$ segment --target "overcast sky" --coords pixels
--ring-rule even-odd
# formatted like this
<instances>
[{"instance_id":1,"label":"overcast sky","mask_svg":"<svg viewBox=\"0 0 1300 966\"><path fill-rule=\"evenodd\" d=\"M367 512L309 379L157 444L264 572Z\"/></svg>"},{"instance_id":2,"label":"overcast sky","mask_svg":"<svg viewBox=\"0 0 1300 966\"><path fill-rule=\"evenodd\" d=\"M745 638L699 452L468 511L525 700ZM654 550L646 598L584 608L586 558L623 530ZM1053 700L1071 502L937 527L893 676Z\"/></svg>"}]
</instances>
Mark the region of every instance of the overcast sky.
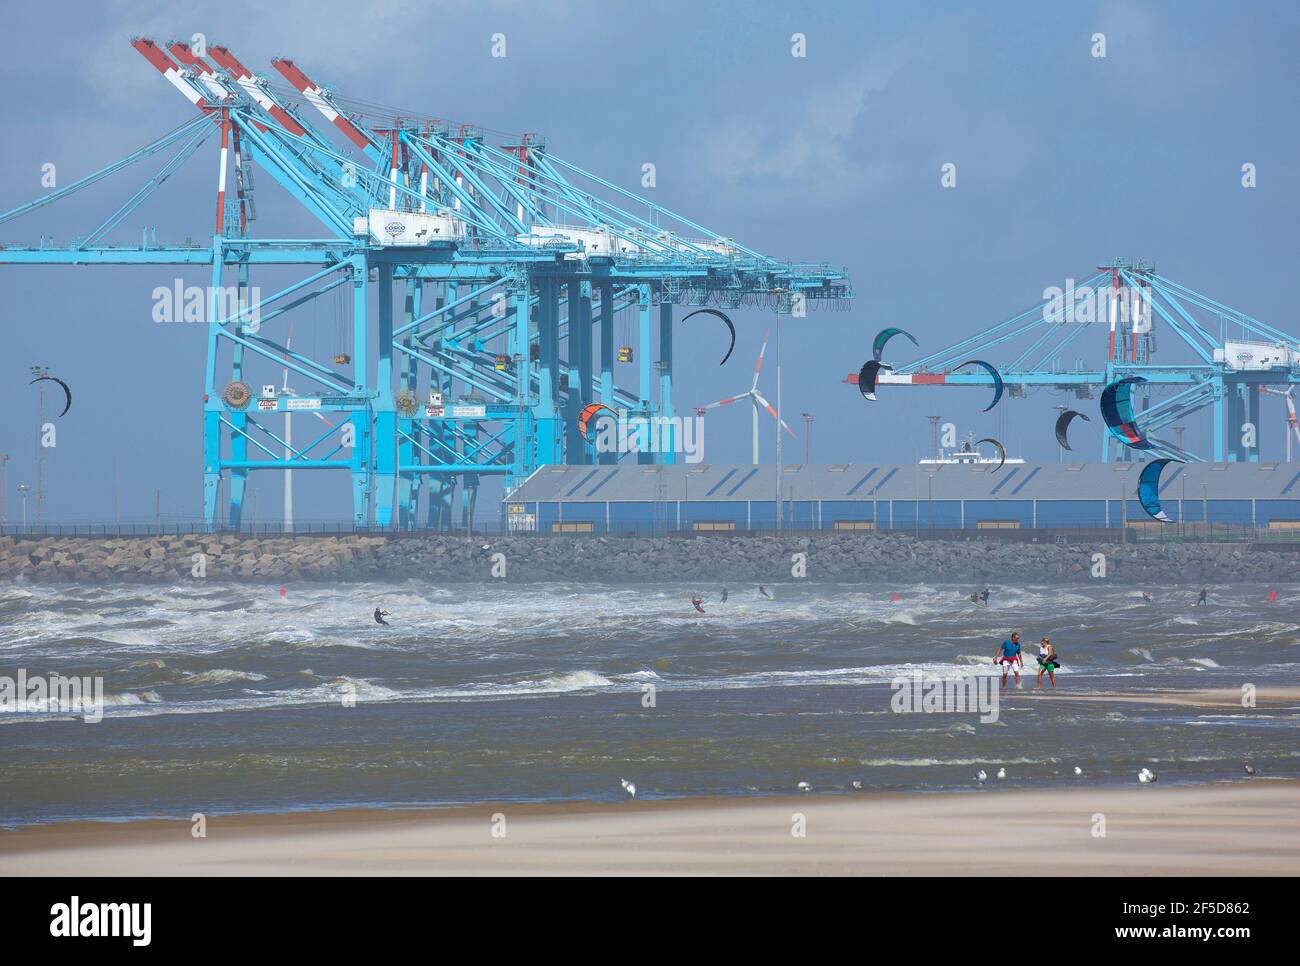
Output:
<instances>
[{"instance_id":1,"label":"overcast sky","mask_svg":"<svg viewBox=\"0 0 1300 966\"><path fill-rule=\"evenodd\" d=\"M785 458L803 459L802 411L815 413L814 461L914 461L928 450L927 414L940 414L964 432L1001 436L1012 456L1056 460L1050 421L1059 398L1043 391L982 416L982 390L891 388L871 407L840 380L868 356L871 337L882 325L903 325L934 350L1040 302L1043 288L1086 276L1114 256L1149 259L1161 273L1294 333L1294 236L1300 213L1300 147L1297 130L1300 6L1287 2L700 3L696 2L330 2L2 2L0 56L8 94L0 103L0 211L41 196L41 165L55 163L60 186L102 167L192 117L192 108L128 44L139 33L164 41L203 32L260 73L283 54L336 92L506 131L541 131L551 152L761 251L785 259L834 262L848 267L856 294L851 313L812 313L784 324L784 403L800 433ZM156 487L170 519L200 516L204 328L152 322L150 292L178 275L174 268L0 268L0 452L9 453L9 520L19 517L16 484L33 482L37 398L26 369L44 363L72 385L77 398L49 455L48 520L113 520L120 479L123 518L151 519ZM769 316L740 310L734 360L719 370L720 333L679 329L676 399L680 411L745 389ZM205 238L211 229L216 160L212 141L110 238L132 244L148 223L163 243ZM62 244L96 226L157 167L155 163L0 227L0 244L35 244L43 234ZM319 236L321 229L265 177L258 182L259 234ZM736 407L709 415L705 443L708 462L749 461L749 414ZM299 518L345 519L351 509L345 476L301 483ZM332 353L337 323L327 305L297 318L294 344ZM1282 406L1266 400L1261 437L1265 457L1281 454ZM254 478L268 518L280 500L278 473ZM1100 364L1106 340L1102 327L1076 341L1081 357ZM1159 334L1159 362L1190 361L1170 333ZM1208 420L1188 421L1187 445L1205 452ZM640 188L643 163L656 164L657 187ZM506 34L507 57L491 57L492 34ZM793 33L806 35L807 57L790 56ZM956 164L957 187L941 187L943 164ZM1242 187L1242 164L1255 164L1258 187ZM190 284L208 284L205 270L179 273ZM1093 57L1095 33L1105 34L1106 57ZM771 460L772 436L764 422L764 461ZM1100 448L1091 436L1080 447L1093 459Z\"/></svg>"}]
</instances>

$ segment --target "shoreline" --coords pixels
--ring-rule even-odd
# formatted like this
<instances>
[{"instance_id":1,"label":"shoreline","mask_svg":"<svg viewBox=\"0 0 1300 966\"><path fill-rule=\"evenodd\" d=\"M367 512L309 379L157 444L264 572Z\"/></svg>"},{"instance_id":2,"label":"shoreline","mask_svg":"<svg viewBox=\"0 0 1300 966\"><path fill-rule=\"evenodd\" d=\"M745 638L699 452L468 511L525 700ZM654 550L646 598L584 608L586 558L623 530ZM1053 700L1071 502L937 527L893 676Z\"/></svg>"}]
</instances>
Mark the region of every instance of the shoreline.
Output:
<instances>
[{"instance_id":1,"label":"shoreline","mask_svg":"<svg viewBox=\"0 0 1300 966\"><path fill-rule=\"evenodd\" d=\"M926 752L846 763L804 773L767 774L761 781L725 780L702 783L656 783L654 774L629 768L628 774L651 796L637 801L639 807L716 803L779 802L794 795L794 778L810 778L815 790L812 796L794 796L800 801L848 799L861 802L874 795L978 795L991 793L1075 791L1079 786L1116 791L1132 784L1139 765L1150 764L1159 773L1161 789L1300 779L1294 761L1272 761L1268 753L1242 746L1235 753L1183 762L1168 755L1145 758L1138 754L1123 768L1086 750L1021 769L1025 760L997 755L994 748L971 749L933 759ZM204 809L209 819L240 828L263 819L310 823L323 815L442 815L474 809L510 810L553 808L572 811L620 804L623 794L608 774L567 788L528 783L510 788L502 798L492 798L492 786L441 788L445 796L399 798L388 792L322 798L304 790L297 796L284 796L262 787L261 793L229 797L208 782L202 802L223 801L216 810ZM1293 716L1300 711L1300 686L1270 686L1257 689L1252 707L1243 707L1241 687L1171 688L1146 692L1072 690L1070 684L1057 691L1015 690L1010 685L998 694L1004 715L1034 709L1050 717L1118 711L1141 718L1150 714L1230 719ZM58 848L61 840L54 833L113 827L147 828L178 822L202 805L173 795L147 811L118 800L76 804L65 796L62 807L37 799L0 810L0 868L7 850L25 849L38 829L50 832L40 847ZM991 776L1004 761L1014 774L1013 781L980 785L973 775L984 768ZM856 691L877 693L881 709L889 702L890 685L876 682L851 687ZM317 705L234 713L258 715L319 710ZM583 694L568 692L544 696L544 700L579 702ZM1070 774L1075 762L1086 772L1080 779ZM852 780L864 781L865 790L853 789Z\"/></svg>"},{"instance_id":2,"label":"shoreline","mask_svg":"<svg viewBox=\"0 0 1300 966\"><path fill-rule=\"evenodd\" d=\"M364 808L209 816L204 838L195 838L186 820L78 821L0 831L0 876L41 875L674 874L1072 875L1300 875L1300 780L1259 778L1197 785L975 790L968 792L878 792L746 798L714 797L613 802L491 803L430 808Z\"/></svg>"},{"instance_id":3,"label":"shoreline","mask_svg":"<svg viewBox=\"0 0 1300 966\"><path fill-rule=\"evenodd\" d=\"M1035 700L1046 700L1184 707L1191 708L1252 710L1264 708L1276 710L1300 705L1300 686L1287 685L1255 687L1254 704L1249 706L1242 704L1243 692L1240 688L1217 688L1154 690L1146 692L1106 692L1086 691L1072 692L1063 688L1049 689L1046 684L1041 692L1029 687L1014 690L1010 678L1001 699L1026 697ZM1036 670L1031 672L1029 662L1022 672L1022 681L1036 678Z\"/></svg>"}]
</instances>

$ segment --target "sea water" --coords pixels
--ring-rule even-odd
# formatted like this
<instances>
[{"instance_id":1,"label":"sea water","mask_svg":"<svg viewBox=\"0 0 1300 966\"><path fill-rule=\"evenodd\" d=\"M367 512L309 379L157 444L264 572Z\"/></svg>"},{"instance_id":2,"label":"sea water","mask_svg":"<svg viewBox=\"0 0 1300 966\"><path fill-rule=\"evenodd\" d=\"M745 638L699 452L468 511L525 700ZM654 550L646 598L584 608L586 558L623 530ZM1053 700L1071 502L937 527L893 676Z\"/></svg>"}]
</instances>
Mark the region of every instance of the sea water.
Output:
<instances>
[{"instance_id":1,"label":"sea water","mask_svg":"<svg viewBox=\"0 0 1300 966\"><path fill-rule=\"evenodd\" d=\"M1050 635L1060 653L1059 695L1300 684L1300 585L1281 586L1276 604L1257 586L1215 586L1208 607L1192 607L1199 586L1122 587L1110 582L992 588L988 608L970 603L968 585L771 584L772 601L750 586L732 586L723 605L720 586L569 584L431 586L414 580L399 584L253 586L209 581L157 586L45 586L15 582L0 586L0 676L61 674L104 680L103 719L95 724L55 704L0 714L0 823L376 805L617 799L621 778L635 782L639 797L789 794L801 780L820 793L878 790L980 790L975 774L987 770L989 787L1135 783L1139 767L1153 768L1161 784L1242 778L1248 762L1262 779L1300 776L1300 708L1210 708L1032 699L1038 638ZM988 673L997 645L1015 629L1027 647L1023 691L1004 695L994 722L975 713L901 714L891 709L892 683L905 677ZM371 619L377 605L391 612L387 628ZM690 605L696 593L705 598L703 616Z\"/></svg>"}]
</instances>

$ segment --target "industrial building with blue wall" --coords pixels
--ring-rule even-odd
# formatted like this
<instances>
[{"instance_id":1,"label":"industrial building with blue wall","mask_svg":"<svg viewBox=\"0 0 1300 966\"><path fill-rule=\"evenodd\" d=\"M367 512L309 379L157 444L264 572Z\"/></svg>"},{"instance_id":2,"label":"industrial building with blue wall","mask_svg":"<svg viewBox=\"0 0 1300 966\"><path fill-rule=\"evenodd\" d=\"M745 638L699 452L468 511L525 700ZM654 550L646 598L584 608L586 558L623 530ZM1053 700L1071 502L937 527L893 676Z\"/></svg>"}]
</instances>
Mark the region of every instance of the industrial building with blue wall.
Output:
<instances>
[{"instance_id":1,"label":"industrial building with blue wall","mask_svg":"<svg viewBox=\"0 0 1300 966\"><path fill-rule=\"evenodd\" d=\"M1143 463L1078 463L1068 464L948 465L792 465L781 468L782 527L799 530L916 529L1086 529L1161 526L1144 511L1135 492ZM702 532L775 528L777 475L775 466L702 464L540 467L502 502L503 523L516 531L617 533L686 530ZM1300 464L1231 462L1169 465L1161 478L1160 500L1172 523L1227 525L1275 530L1300 530Z\"/></svg>"}]
</instances>

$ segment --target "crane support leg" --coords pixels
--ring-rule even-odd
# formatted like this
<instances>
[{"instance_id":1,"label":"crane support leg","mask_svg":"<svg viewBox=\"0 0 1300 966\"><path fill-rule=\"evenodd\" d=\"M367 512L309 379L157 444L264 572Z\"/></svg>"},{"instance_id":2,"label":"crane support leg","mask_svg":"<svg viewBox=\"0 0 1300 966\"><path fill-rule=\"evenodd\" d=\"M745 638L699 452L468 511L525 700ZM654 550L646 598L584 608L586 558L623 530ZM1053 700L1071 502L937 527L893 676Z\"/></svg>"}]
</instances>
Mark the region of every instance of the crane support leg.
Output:
<instances>
[{"instance_id":1,"label":"crane support leg","mask_svg":"<svg viewBox=\"0 0 1300 966\"><path fill-rule=\"evenodd\" d=\"M580 465L585 462L585 444L578 429L577 420L582 406L580 380L582 345L580 294L581 283L574 277L563 282L567 335L566 356L569 365L567 379L568 383L562 408L565 463Z\"/></svg>"},{"instance_id":2,"label":"crane support leg","mask_svg":"<svg viewBox=\"0 0 1300 966\"><path fill-rule=\"evenodd\" d=\"M249 459L246 433L247 417L245 413L231 413L233 427L230 439L230 450L231 460L238 465L231 470L229 524L232 529L238 531L242 522L242 508L249 472L247 466L243 465ZM241 263L239 270L239 280L236 306L242 312L244 307L251 304L248 282L249 270L247 263ZM233 350L232 379L243 381L244 346L236 341ZM246 331L241 314L239 321L235 323L237 333L242 339Z\"/></svg>"},{"instance_id":3,"label":"crane support leg","mask_svg":"<svg viewBox=\"0 0 1300 966\"><path fill-rule=\"evenodd\" d=\"M590 282L584 281L578 286L577 311L577 360L576 387L572 378L570 388L571 398L576 390L576 408L578 413L592 401L593 359L593 320L592 287ZM587 444L580 435L574 450L578 458L577 462L588 464L594 463L594 444ZM572 315L569 328L571 345L574 332L574 319Z\"/></svg>"},{"instance_id":4,"label":"crane support leg","mask_svg":"<svg viewBox=\"0 0 1300 966\"><path fill-rule=\"evenodd\" d=\"M1247 393L1247 419L1250 425L1254 445L1247 448L1247 459L1251 462L1258 462L1262 441L1260 437L1262 430L1260 419L1260 394L1255 386L1242 386L1243 390Z\"/></svg>"},{"instance_id":5,"label":"crane support leg","mask_svg":"<svg viewBox=\"0 0 1300 966\"><path fill-rule=\"evenodd\" d=\"M204 444L205 462L204 485L204 517L206 531L211 532L217 529L218 500L220 493L220 474L219 469L221 442L221 431L220 412L212 408L204 412Z\"/></svg>"},{"instance_id":6,"label":"crane support leg","mask_svg":"<svg viewBox=\"0 0 1300 966\"><path fill-rule=\"evenodd\" d=\"M512 439L514 454L512 462L513 470L505 476L505 490L509 492L532 473L537 463L530 414L530 356L531 300L529 287L522 279L513 279L507 287L514 308L512 335L509 343L513 354L516 390L515 401L517 413L513 421Z\"/></svg>"},{"instance_id":7,"label":"crane support leg","mask_svg":"<svg viewBox=\"0 0 1300 966\"><path fill-rule=\"evenodd\" d=\"M567 329L568 386L564 409L565 425L564 434L566 463L580 465L592 462L591 445L584 440L578 428L578 417L591 398L592 361L592 308L590 283L573 278L565 281L565 302Z\"/></svg>"},{"instance_id":8,"label":"crane support leg","mask_svg":"<svg viewBox=\"0 0 1300 966\"><path fill-rule=\"evenodd\" d=\"M221 234L216 234L213 240L213 259L208 309L208 354L205 377L204 453L205 457L204 488L204 517L206 529L210 532L219 526L221 487L221 402L216 384L222 299L220 294L223 266L223 248Z\"/></svg>"},{"instance_id":9,"label":"crane support leg","mask_svg":"<svg viewBox=\"0 0 1300 966\"><path fill-rule=\"evenodd\" d=\"M419 474L413 482L412 515L412 526L418 526L418 506L422 501L426 528L433 529L438 512L436 495L440 486L438 478L425 474ZM414 288L413 318L421 318L426 310L426 290L430 293L434 310L441 310L447 303L447 284L441 281L433 282L431 288L426 288L427 282L417 281ZM438 446L434 439L441 439L441 422L425 421L417 424L412 435L425 452L416 449L415 462L424 463L431 462L433 458L429 454L436 451ZM430 371L426 387L427 392L441 391L443 387L438 371ZM414 368L414 390L419 395L419 365ZM413 334L413 345L421 345Z\"/></svg>"},{"instance_id":10,"label":"crane support leg","mask_svg":"<svg viewBox=\"0 0 1300 966\"><path fill-rule=\"evenodd\" d=\"M393 279L393 264L385 262L378 266L378 315L379 353L377 361L377 390L375 429L376 505L376 526L384 528L393 524L393 506L396 483L396 413L392 387Z\"/></svg>"},{"instance_id":11,"label":"crane support leg","mask_svg":"<svg viewBox=\"0 0 1300 966\"><path fill-rule=\"evenodd\" d=\"M353 441L351 468L355 525L364 527L370 524L370 511L373 426L373 406L368 406L366 410L352 413ZM352 256L353 286L353 354L356 389L359 393L367 391L366 376L368 371L367 332L367 267L364 253Z\"/></svg>"},{"instance_id":12,"label":"crane support leg","mask_svg":"<svg viewBox=\"0 0 1300 966\"><path fill-rule=\"evenodd\" d=\"M478 474L467 474L462 489L462 525L466 531L473 531L473 518L475 510L479 478Z\"/></svg>"},{"instance_id":13,"label":"crane support leg","mask_svg":"<svg viewBox=\"0 0 1300 966\"><path fill-rule=\"evenodd\" d=\"M1214 401L1212 405L1213 461L1217 463L1227 462L1225 440L1225 425L1227 417L1225 410L1225 403L1226 389L1221 378L1217 376L1211 380L1214 387Z\"/></svg>"},{"instance_id":14,"label":"crane support leg","mask_svg":"<svg viewBox=\"0 0 1300 966\"><path fill-rule=\"evenodd\" d=\"M448 475L439 474L430 495L429 524L431 529L444 531L452 529L454 499L456 486L455 478Z\"/></svg>"},{"instance_id":15,"label":"crane support leg","mask_svg":"<svg viewBox=\"0 0 1300 966\"><path fill-rule=\"evenodd\" d=\"M666 421L671 420L673 416L672 399L672 371L673 353L672 302L662 298L659 306L660 378L660 397L658 414ZM676 454L677 442L674 429L668 428L672 424L664 421L659 440L662 450L659 456L659 462L671 464L676 462Z\"/></svg>"},{"instance_id":16,"label":"crane support leg","mask_svg":"<svg viewBox=\"0 0 1300 966\"><path fill-rule=\"evenodd\" d=\"M613 284L608 281L600 281L600 342L601 362L600 401L613 409L614 395L613 367L614 363L614 320L615 310ZM597 453L597 462L604 464L614 464L618 458L615 452Z\"/></svg>"},{"instance_id":17,"label":"crane support leg","mask_svg":"<svg viewBox=\"0 0 1300 966\"><path fill-rule=\"evenodd\" d=\"M428 508L426 522L429 529L443 531L452 529L452 507L456 482L453 476L440 474L429 482ZM447 429L444 421L434 421L428 425L427 438L429 452L441 454L443 459L450 458L447 448L455 448L456 439ZM430 388L442 392L445 403L450 403L453 386L449 373L439 371L431 374ZM453 282L439 283L439 294L435 308L440 309L458 300L458 286ZM443 339L450 339L455 333L454 321L449 321L433 342L435 352L441 351Z\"/></svg>"},{"instance_id":18,"label":"crane support leg","mask_svg":"<svg viewBox=\"0 0 1300 966\"><path fill-rule=\"evenodd\" d=\"M401 471L399 477L398 524L403 529L410 529L414 526L420 474L410 471ZM418 431L419 422L409 417L399 417L398 422L397 458L399 467L412 466L416 461L416 452L413 439ZM399 390L418 400L418 376L414 359L407 353L400 353L398 360ZM405 285L405 293L403 309L403 325L409 325L418 315L416 300L417 281L408 280ZM402 337L402 344L408 348L413 348L413 334L408 330Z\"/></svg>"},{"instance_id":19,"label":"crane support leg","mask_svg":"<svg viewBox=\"0 0 1300 966\"><path fill-rule=\"evenodd\" d=\"M559 282L549 278L541 280L538 310L538 333L539 347L537 425L538 464L548 465L559 462L560 440L560 422L557 412Z\"/></svg>"},{"instance_id":20,"label":"crane support leg","mask_svg":"<svg viewBox=\"0 0 1300 966\"><path fill-rule=\"evenodd\" d=\"M1227 391L1227 457L1230 463L1240 463L1244 458L1245 449L1242 443L1242 425L1245 421L1245 408L1242 403L1242 386L1228 386Z\"/></svg>"},{"instance_id":21,"label":"crane support leg","mask_svg":"<svg viewBox=\"0 0 1300 966\"><path fill-rule=\"evenodd\" d=\"M648 285L640 285L639 290L638 311L639 333L638 357L639 361L638 391L642 410L647 417L651 416L652 398L651 309L650 291ZM649 451L648 439L642 440L637 455L638 464L654 464L654 454Z\"/></svg>"}]
</instances>

